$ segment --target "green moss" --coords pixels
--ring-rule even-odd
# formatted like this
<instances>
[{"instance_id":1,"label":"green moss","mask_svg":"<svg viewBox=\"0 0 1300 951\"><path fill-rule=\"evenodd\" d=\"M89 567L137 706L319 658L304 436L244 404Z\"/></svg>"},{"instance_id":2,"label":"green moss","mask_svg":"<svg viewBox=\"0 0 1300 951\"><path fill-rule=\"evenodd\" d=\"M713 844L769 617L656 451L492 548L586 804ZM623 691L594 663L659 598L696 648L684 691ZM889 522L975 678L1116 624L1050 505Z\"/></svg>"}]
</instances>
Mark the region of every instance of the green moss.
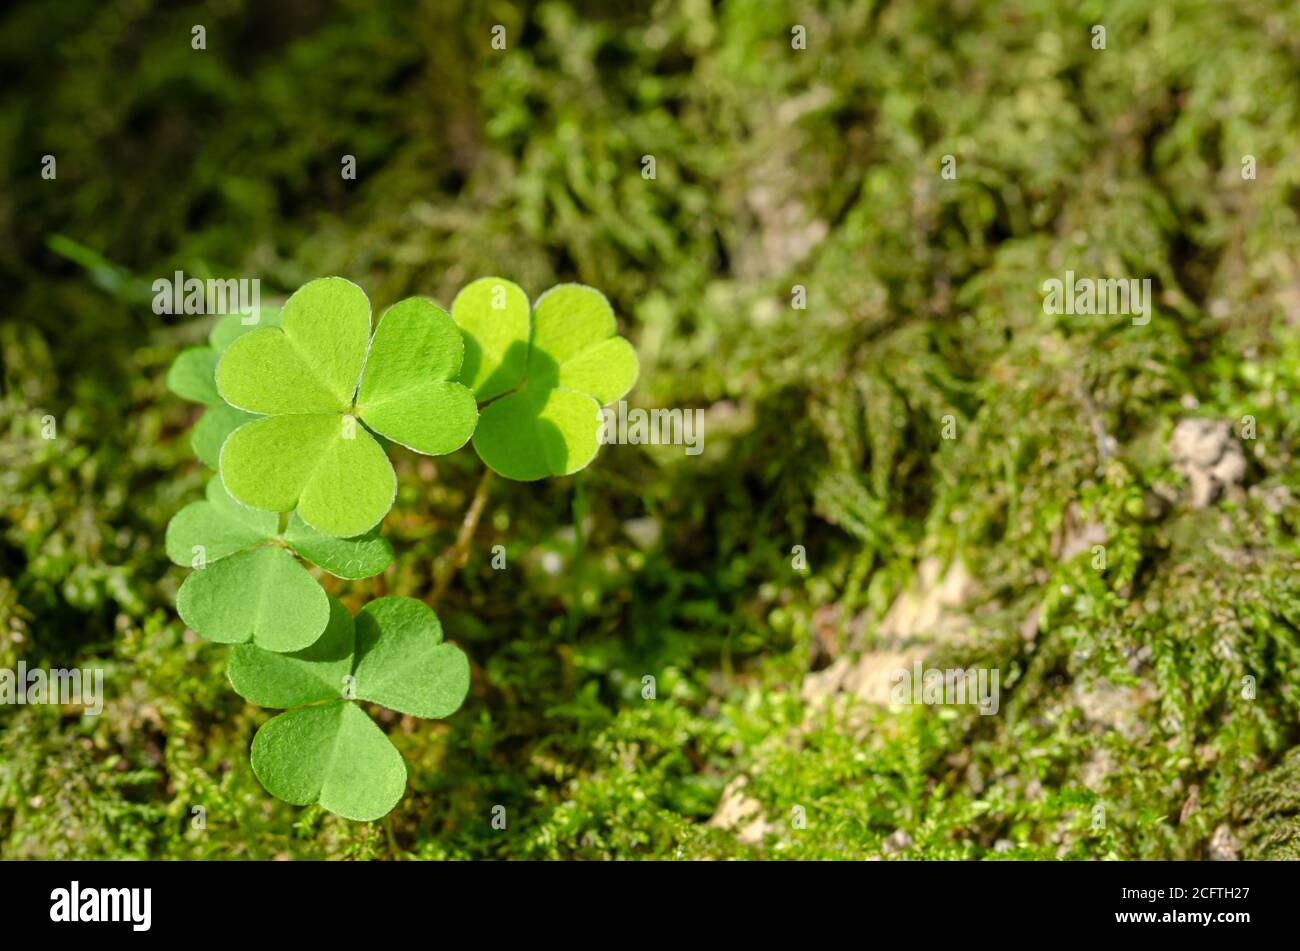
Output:
<instances>
[{"instance_id":1,"label":"green moss","mask_svg":"<svg viewBox=\"0 0 1300 951\"><path fill-rule=\"evenodd\" d=\"M1090 49L1091 12L1057 0L927 7L854 1L821 8L734 0L633 14L563 3L471 14L350 7L270 22L249 2L211 19L206 55L190 54L187 13L26 3L7 22L0 57L27 78L0 113L2 272L17 287L0 326L0 664L104 665L111 695L104 717L0 707L0 854L27 857L786 857L1201 858L1220 824L1236 829L1246 856L1294 857L1298 626L1296 519L1300 329L1295 317L1297 84L1289 45L1300 16L1290 5L1107 5L1108 51ZM247 745L264 714L239 703L222 682L223 650L190 639L168 607L180 578L162 554L162 526L206 481L185 444L194 411L165 393L164 369L206 326L151 316L141 287L173 270L262 276L266 296L328 272L360 280L381 307L413 292L449 299L472 275L503 272L532 293L566 278L606 288L644 365L636 405L709 407L703 456L668 448L608 447L583 478L582 532L574 532L574 482L495 491L471 558L438 610L476 665L470 701L444 728L382 721L410 764L411 793L386 824L362 826L269 800L247 768ZM963 559L979 583L964 639L936 658L1001 669L1002 711L810 708L798 696L807 670L872 647L889 606L930 556ZM428 595L432 566L453 537L478 473L470 457L398 464L400 498L386 527L402 557L380 580L330 584L350 604L378 593ZM1156 500L1181 488L1166 446L1184 415L1257 422L1246 491L1202 512ZM1150 325L1043 314L1040 283L1067 270L1153 278L1157 302ZM771 827L754 845L705 823L738 774ZM1062 561L1052 538L1074 514L1105 529L1107 568L1095 570L1088 550ZM643 548L623 528L630 519L653 519L660 537ZM32 176L43 152L58 154L58 184ZM504 55L487 43L498 16L511 40ZM789 49L791 24L807 26L809 49ZM357 156L357 181L339 178L341 155ZM45 68L54 35L64 35L59 69ZM956 157L957 180L939 178L943 155ZM792 546L806 547L808 571L792 570ZM505 573L489 564L496 543L509 553ZM57 419L58 440L40 437L45 414ZM1255 181L1239 175L1245 154L1259 162Z\"/></svg>"}]
</instances>

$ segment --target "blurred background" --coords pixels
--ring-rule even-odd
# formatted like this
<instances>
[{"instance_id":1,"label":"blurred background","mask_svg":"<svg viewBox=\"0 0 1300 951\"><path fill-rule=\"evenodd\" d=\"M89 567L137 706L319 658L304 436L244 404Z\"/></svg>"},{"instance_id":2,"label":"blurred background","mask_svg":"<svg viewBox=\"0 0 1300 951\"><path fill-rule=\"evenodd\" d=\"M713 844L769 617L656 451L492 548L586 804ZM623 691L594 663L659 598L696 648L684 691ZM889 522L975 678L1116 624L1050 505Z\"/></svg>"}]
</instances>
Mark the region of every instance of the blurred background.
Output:
<instances>
[{"instance_id":1,"label":"blurred background","mask_svg":"<svg viewBox=\"0 0 1300 951\"><path fill-rule=\"evenodd\" d=\"M1300 443L1300 7L1287 2L738 0L662 2L39 2L9 3L0 22L0 279L0 666L103 667L108 700L99 718L72 707L0 707L0 856L224 858L1209 858L1300 857L1300 627L1295 454ZM247 747L267 712L245 705L224 680L225 649L185 632L172 604L183 574L163 554L165 523L207 480L187 444L197 408L167 392L163 376L178 351L207 337L208 319L155 316L150 282L182 269L189 276L260 277L264 304L323 274L352 278L380 308L414 293L448 304L468 280L499 273L535 295L559 280L585 281L608 294L643 366L631 405L704 409L704 446L610 446L579 478L494 486L470 559L438 606L446 630L476 665L470 700L448 721L382 720L410 766L409 794L385 822L363 825L273 800L251 775ZM399 499L385 526L399 559L381 578L331 586L353 608L379 593L425 596L477 482L481 463L469 450L431 460L398 453ZM887 672L918 661L999 669L1001 709L888 705ZM1044 314L1041 284L1065 273L1153 280L1152 322ZM1218 482L1205 466L1240 456L1245 466ZM1188 451L1174 433L1188 419L1204 439ZM508 571L490 568L494 544L511 553Z\"/></svg>"}]
</instances>

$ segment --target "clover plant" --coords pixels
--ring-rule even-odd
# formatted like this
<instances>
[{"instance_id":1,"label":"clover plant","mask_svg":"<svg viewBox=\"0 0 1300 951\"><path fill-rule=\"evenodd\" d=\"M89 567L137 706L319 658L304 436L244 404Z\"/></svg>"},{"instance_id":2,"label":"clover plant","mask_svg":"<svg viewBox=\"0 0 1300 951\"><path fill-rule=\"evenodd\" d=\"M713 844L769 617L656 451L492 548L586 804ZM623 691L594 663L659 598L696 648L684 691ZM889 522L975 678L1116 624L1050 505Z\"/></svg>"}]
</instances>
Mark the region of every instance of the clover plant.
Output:
<instances>
[{"instance_id":1,"label":"clover plant","mask_svg":"<svg viewBox=\"0 0 1300 951\"><path fill-rule=\"evenodd\" d=\"M222 353L236 338L258 326L273 326L279 323L279 310L263 308L256 325L245 325L241 316L233 315L220 318L209 333L209 345L187 348L176 358L167 375L167 384L173 393L192 402L205 404L205 410L195 425L191 437L191 447L197 457L210 468L217 469L219 451L226 437L235 429L256 417L226 404L216 389L215 367Z\"/></svg>"},{"instance_id":2,"label":"clover plant","mask_svg":"<svg viewBox=\"0 0 1300 951\"><path fill-rule=\"evenodd\" d=\"M236 339L223 353L216 367L216 388L230 406L263 416L238 427L226 440L220 451L220 470L227 489L239 503L268 511L296 511L306 523L330 535L353 536L370 530L386 515L395 500L396 476L385 451L371 431L426 455L451 453L469 440L479 416L473 394L454 379L461 369L464 345L452 317L428 300L411 297L386 310L371 337L370 304L361 288L341 278L327 278L306 284L284 304L280 326L260 328Z\"/></svg>"},{"instance_id":3,"label":"clover plant","mask_svg":"<svg viewBox=\"0 0 1300 951\"><path fill-rule=\"evenodd\" d=\"M326 593L293 555L307 559L338 578L357 579L373 576L388 566L393 556L391 545L374 531L349 539L321 535L295 514L290 515L282 531L278 514L241 507L227 493L218 475L208 482L206 500L190 503L173 517L166 532L166 551L172 562L197 568L180 587L177 597L178 612L187 625L204 638L225 643L249 642L271 651L295 651L311 645L324 631L329 615Z\"/></svg>"},{"instance_id":4,"label":"clover plant","mask_svg":"<svg viewBox=\"0 0 1300 951\"><path fill-rule=\"evenodd\" d=\"M309 566L346 581L373 577L390 565L394 550L379 530L396 497L396 475L387 453L394 444L424 455L448 454L470 442L487 468L456 545L467 547L481 510L491 471L518 482L572 474L589 465L599 448L602 407L626 394L638 378L638 361L630 343L617 335L613 309L600 292L578 284L560 284L531 304L519 286L494 276L472 282L455 297L450 314L425 298L407 298L386 309L372 329L370 301L358 286L340 277L312 280L251 327L235 316L218 320L206 345L183 350L166 375L170 390L205 407L189 440L197 457L212 470L204 499L184 506L167 525L166 552L174 563L194 569L177 591L177 610L186 625L206 639L235 646L226 672L236 692L253 704L286 710L260 727L251 746L252 769L268 792L292 804L316 804L344 818L373 821L393 809L405 790L406 768L401 756L359 703L373 703L416 718L442 718L459 708L469 689L469 661L459 649L443 642L441 625L431 605L408 597L383 597L365 604L355 617L324 588Z\"/></svg>"},{"instance_id":5,"label":"clover plant","mask_svg":"<svg viewBox=\"0 0 1300 951\"><path fill-rule=\"evenodd\" d=\"M509 479L528 481L571 474L589 465L598 450L600 409L626 394L636 381L639 363L630 342L615 335L615 316L606 298L593 288L574 284L560 285L543 294L530 311L527 298L516 285L487 277L464 288L452 304L452 315L466 335L467 355L460 377L486 405L473 438L475 450L490 468Z\"/></svg>"},{"instance_id":6,"label":"clover plant","mask_svg":"<svg viewBox=\"0 0 1300 951\"><path fill-rule=\"evenodd\" d=\"M245 644L235 648L227 671L234 689L248 701L266 707L290 709L263 724L253 740L251 758L255 774L272 794L296 805L317 802L337 815L360 820L376 819L388 812L401 798L407 781L404 761L385 735L355 701L365 700L417 718L442 718L459 708L469 689L470 674L467 656L453 645L443 643L441 626L433 610L421 601L405 597L384 597L368 603L354 619L337 599L329 600L330 624L313 646L295 653L276 653Z\"/></svg>"}]
</instances>

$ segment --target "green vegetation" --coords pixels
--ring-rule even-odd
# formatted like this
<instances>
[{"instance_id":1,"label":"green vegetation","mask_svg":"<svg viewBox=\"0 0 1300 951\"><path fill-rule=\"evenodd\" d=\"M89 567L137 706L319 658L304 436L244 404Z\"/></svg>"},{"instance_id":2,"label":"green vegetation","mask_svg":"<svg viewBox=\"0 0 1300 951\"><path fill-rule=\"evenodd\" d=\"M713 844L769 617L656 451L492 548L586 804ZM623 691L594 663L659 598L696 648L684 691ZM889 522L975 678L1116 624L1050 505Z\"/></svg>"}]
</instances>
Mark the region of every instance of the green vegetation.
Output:
<instances>
[{"instance_id":1,"label":"green vegetation","mask_svg":"<svg viewBox=\"0 0 1300 951\"><path fill-rule=\"evenodd\" d=\"M206 13L135 1L20 5L4 14L0 67L21 78L0 106L0 271L11 288L0 326L0 666L104 667L105 714L47 706L0 706L0 854L6 857L689 858L1107 858L1300 857L1300 552L1297 548L1300 350L1300 8L1281 2L788 3L295 5L282 15L240 0ZM397 498L383 526L395 560L374 577L320 579L351 617L387 597L436 600L444 635L470 658L469 698L438 723L380 697L368 711L408 767L407 794L382 823L357 822L268 798L247 758L260 725L285 718L233 694L223 673L232 648L193 636L172 608L183 579L164 543L167 520L202 496L236 416L179 370L167 381L178 352L208 368L231 343L207 319L154 316L149 282L178 270L199 276L261 277L268 305L318 276L338 273L366 288L377 313L414 294L448 307L478 274L508 276L526 297L567 281L601 288L641 361L634 406L706 408L705 452L688 457L680 446L610 445L574 477L484 484L474 452L429 457L393 448ZM913 651L933 665L999 669L1001 709L885 705L839 676ZM1153 280L1152 321L1043 313L1041 285L1066 273ZM1199 508L1189 490L1201 474L1174 459L1174 430L1185 417L1221 421L1245 458L1244 474ZM467 548L455 545L466 511L483 497L482 521ZM57 179L41 179L43 155L57 157ZM208 48L189 45L201 16Z\"/></svg>"},{"instance_id":2,"label":"green vegetation","mask_svg":"<svg viewBox=\"0 0 1300 951\"><path fill-rule=\"evenodd\" d=\"M367 603L355 620L338 600L331 601L329 626L311 647L296 653L276 653L245 644L235 650L227 674L242 697L261 706L294 708L262 725L252 743L252 767L265 787L281 799L298 804L318 803L334 814L357 820L374 820L391 811L405 791L407 775L401 756L354 700L370 701L413 717L442 718L454 713L466 696L471 676L466 656L453 645L443 643L440 625L431 607L413 598L389 597Z\"/></svg>"},{"instance_id":3,"label":"green vegetation","mask_svg":"<svg viewBox=\"0 0 1300 951\"><path fill-rule=\"evenodd\" d=\"M638 361L630 343L615 334L615 318L607 300L594 289L572 283L545 293L534 310L517 286L495 278L480 279L458 296L460 321L423 297L390 306L371 333L370 303L358 285L334 276L311 281L293 294L268 327L258 327L260 311L221 317L206 346L183 350L166 376L172 391L204 403L236 424L222 437L218 473L207 484L206 499L184 507L166 526L166 551L173 563L194 569L176 593L177 612L188 628L210 641L240 645L227 672L234 686L250 702L293 709L259 728L252 745L252 768L269 791L292 804L316 803L342 817L370 821L389 813L406 787L402 757L353 700L374 701L411 716L440 719L454 713L469 692L469 667L464 653L442 641L441 626L429 605L411 598L382 598L361 608L362 636L356 641L348 608L329 597L295 556L303 556L336 579L371 579L393 563L394 549L378 531L396 496L396 475L379 440L431 456L450 454L470 440L492 470L519 481L576 473L591 463L599 447L603 404L625 395L637 377ZM476 494L457 544L467 547L483 510ZM431 596L440 597L450 576L444 575ZM190 440L202 462L205 440ZM162 280L160 295L177 286Z\"/></svg>"}]
</instances>

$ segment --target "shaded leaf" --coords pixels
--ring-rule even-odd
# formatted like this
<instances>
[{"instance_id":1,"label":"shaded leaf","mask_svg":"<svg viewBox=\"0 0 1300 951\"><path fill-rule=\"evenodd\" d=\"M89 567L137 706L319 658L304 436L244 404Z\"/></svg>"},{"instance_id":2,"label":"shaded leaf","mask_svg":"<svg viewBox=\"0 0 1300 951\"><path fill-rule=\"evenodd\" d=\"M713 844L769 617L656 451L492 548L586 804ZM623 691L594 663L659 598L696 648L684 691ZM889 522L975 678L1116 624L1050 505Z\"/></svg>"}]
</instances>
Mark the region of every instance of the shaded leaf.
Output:
<instances>
[{"instance_id":1,"label":"shaded leaf","mask_svg":"<svg viewBox=\"0 0 1300 951\"><path fill-rule=\"evenodd\" d=\"M227 315L218 319L209 334L209 345L220 354L230 346L236 339L259 328L276 326L280 325L280 309L275 307L261 306L257 323L245 323L244 315L237 314Z\"/></svg>"},{"instance_id":2,"label":"shaded leaf","mask_svg":"<svg viewBox=\"0 0 1300 951\"><path fill-rule=\"evenodd\" d=\"M376 724L353 703L341 701L300 708L274 717L259 729L252 744L251 761L255 774L270 793L288 802L301 805L318 802L326 809L345 818L361 821L378 819L395 807L405 789L407 775L404 760Z\"/></svg>"},{"instance_id":3,"label":"shaded leaf","mask_svg":"<svg viewBox=\"0 0 1300 951\"><path fill-rule=\"evenodd\" d=\"M425 718L442 718L459 708L468 693L470 678L468 659L458 647L442 643L442 628L434 611L423 602L403 597L385 597L371 602L356 616L356 697L379 703L398 712Z\"/></svg>"},{"instance_id":4,"label":"shaded leaf","mask_svg":"<svg viewBox=\"0 0 1300 951\"><path fill-rule=\"evenodd\" d=\"M530 332L530 310L528 298L518 285L497 277L486 277L472 282L460 291L453 302L451 312L456 323L464 331L465 351L459 381L472 389L479 402L485 402L522 384L526 367Z\"/></svg>"},{"instance_id":5,"label":"shaded leaf","mask_svg":"<svg viewBox=\"0 0 1300 951\"><path fill-rule=\"evenodd\" d=\"M337 815L360 820L376 818L395 806L405 787L405 767L401 757L352 699L369 700L413 716L442 717L454 712L464 700L469 688L469 661L457 647L442 642L442 628L434 611L422 602L406 597L385 597L369 603L353 621L340 601L330 598L330 625L318 641L303 651L276 654L245 644L234 650L227 672L233 686L245 699L263 706L297 707L265 723L253 741L252 762L257 777L272 794L297 805L317 802Z\"/></svg>"},{"instance_id":6,"label":"shaded leaf","mask_svg":"<svg viewBox=\"0 0 1300 951\"><path fill-rule=\"evenodd\" d=\"M224 489L219 476L213 476L207 484L205 500L191 503L180 510L171 520L166 528L165 547L169 559L176 565L190 566L195 556L195 547L202 547L205 561L213 562L243 549L264 543L276 534L278 527L276 514L240 507Z\"/></svg>"},{"instance_id":7,"label":"shaded leaf","mask_svg":"<svg viewBox=\"0 0 1300 951\"><path fill-rule=\"evenodd\" d=\"M486 464L500 475L519 481L531 481L551 476L565 476L580 470L590 463L599 448L600 407L596 400L587 394L561 389L529 389L505 396L484 408L473 441L475 449Z\"/></svg>"},{"instance_id":8,"label":"shaded leaf","mask_svg":"<svg viewBox=\"0 0 1300 951\"><path fill-rule=\"evenodd\" d=\"M382 572L393 561L392 545L380 535L377 527L362 535L351 538L341 538L322 534L305 523L295 512L290 518L284 534L285 542L300 555L336 577L347 579L367 578Z\"/></svg>"},{"instance_id":9,"label":"shaded leaf","mask_svg":"<svg viewBox=\"0 0 1300 951\"><path fill-rule=\"evenodd\" d=\"M267 545L228 556L190 573L177 594L177 609L184 623L204 638L223 643L252 643L273 652L299 651L315 642L329 621L329 601L323 589L287 550Z\"/></svg>"},{"instance_id":10,"label":"shaded leaf","mask_svg":"<svg viewBox=\"0 0 1300 951\"><path fill-rule=\"evenodd\" d=\"M178 396L189 401L207 404L219 404L223 402L215 384L215 369L218 358L218 352L211 347L201 346L184 349L177 357L168 370L166 384L169 390Z\"/></svg>"},{"instance_id":11,"label":"shaded leaf","mask_svg":"<svg viewBox=\"0 0 1300 951\"><path fill-rule=\"evenodd\" d=\"M208 407L194 425L190 440L191 449L204 464L214 470L218 468L220 450L226 438L238 427L259 417L234 408L223 402Z\"/></svg>"},{"instance_id":12,"label":"shaded leaf","mask_svg":"<svg viewBox=\"0 0 1300 951\"><path fill-rule=\"evenodd\" d=\"M249 644L241 644L232 651L227 674L235 690L246 700L259 706L283 708L340 699L344 696L345 677L352 672L354 644L354 621L344 605L335 598L329 598L330 614L327 628L317 641L303 650L286 653L274 653Z\"/></svg>"}]
</instances>

